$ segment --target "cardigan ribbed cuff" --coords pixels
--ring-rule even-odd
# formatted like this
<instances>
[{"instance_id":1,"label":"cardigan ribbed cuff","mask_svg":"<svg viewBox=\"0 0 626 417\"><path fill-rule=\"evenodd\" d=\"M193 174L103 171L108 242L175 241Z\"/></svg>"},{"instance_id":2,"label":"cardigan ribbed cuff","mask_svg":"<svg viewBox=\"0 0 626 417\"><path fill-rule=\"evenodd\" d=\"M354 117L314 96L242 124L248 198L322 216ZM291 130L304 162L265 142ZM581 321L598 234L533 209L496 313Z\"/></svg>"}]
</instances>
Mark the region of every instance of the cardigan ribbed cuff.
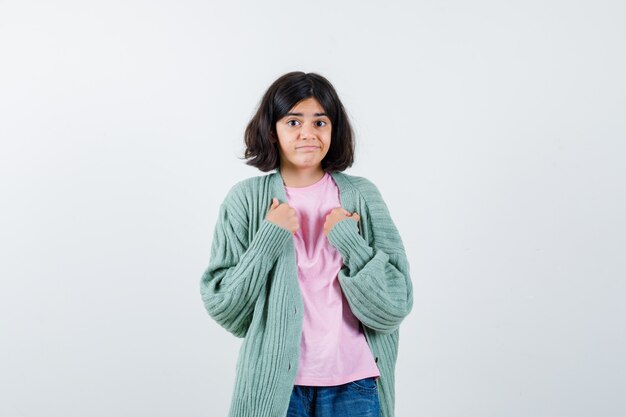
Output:
<instances>
[{"instance_id":1,"label":"cardigan ribbed cuff","mask_svg":"<svg viewBox=\"0 0 626 417\"><path fill-rule=\"evenodd\" d=\"M357 222L352 218L345 218L336 223L327 235L329 241L340 253L344 260L344 264L348 266L351 270L360 270L372 257L373 253L373 249L369 247L363 237L359 234Z\"/></svg>"},{"instance_id":2,"label":"cardigan ribbed cuff","mask_svg":"<svg viewBox=\"0 0 626 417\"><path fill-rule=\"evenodd\" d=\"M288 230L279 226L265 218L262 222L253 239L250 243L249 249L253 251L265 254L270 261L273 262L277 259L281 251L284 247L289 238L292 238L292 233Z\"/></svg>"}]
</instances>

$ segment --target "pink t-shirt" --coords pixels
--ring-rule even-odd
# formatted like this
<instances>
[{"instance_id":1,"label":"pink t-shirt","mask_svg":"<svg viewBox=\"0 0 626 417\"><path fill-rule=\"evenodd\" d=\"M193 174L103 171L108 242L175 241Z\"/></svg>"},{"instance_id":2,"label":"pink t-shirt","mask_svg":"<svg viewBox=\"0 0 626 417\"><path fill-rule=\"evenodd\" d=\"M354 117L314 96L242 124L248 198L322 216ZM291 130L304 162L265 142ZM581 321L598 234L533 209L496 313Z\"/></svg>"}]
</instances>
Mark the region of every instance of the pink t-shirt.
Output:
<instances>
[{"instance_id":1,"label":"pink t-shirt","mask_svg":"<svg viewBox=\"0 0 626 417\"><path fill-rule=\"evenodd\" d=\"M295 381L295 385L318 386L333 386L368 377L379 377L379 371L360 324L352 312L347 301L342 292L337 274L343 265L343 259L335 247L330 244L323 230L325 219L332 209L340 206L339 191L331 175L327 171L321 180L311 185L304 187L285 187L288 204L296 210L299 220L300 228L293 237L296 250L299 282L304 304L304 314L299 365Z\"/></svg>"}]
</instances>

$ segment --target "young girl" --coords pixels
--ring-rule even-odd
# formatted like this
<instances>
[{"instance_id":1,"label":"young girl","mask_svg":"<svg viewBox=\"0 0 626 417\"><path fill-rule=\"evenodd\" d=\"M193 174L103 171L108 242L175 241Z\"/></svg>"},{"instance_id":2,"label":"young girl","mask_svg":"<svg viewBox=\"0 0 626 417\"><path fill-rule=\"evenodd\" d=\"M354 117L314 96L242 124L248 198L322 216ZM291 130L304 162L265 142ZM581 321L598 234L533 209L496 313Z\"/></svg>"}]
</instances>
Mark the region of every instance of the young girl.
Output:
<instances>
[{"instance_id":1,"label":"young girl","mask_svg":"<svg viewBox=\"0 0 626 417\"><path fill-rule=\"evenodd\" d=\"M400 322L412 309L413 297L408 262L401 238L377 187L366 178L342 173L353 164L354 150L353 133L343 106L332 85L323 77L313 73L291 72L277 79L265 94L245 133L247 163L269 173L240 181L231 188L221 205L213 237L209 265L201 279L201 295L208 313L223 327L243 340L237 362L235 384L229 417L394 417L394 374L398 348Z\"/></svg>"}]
</instances>

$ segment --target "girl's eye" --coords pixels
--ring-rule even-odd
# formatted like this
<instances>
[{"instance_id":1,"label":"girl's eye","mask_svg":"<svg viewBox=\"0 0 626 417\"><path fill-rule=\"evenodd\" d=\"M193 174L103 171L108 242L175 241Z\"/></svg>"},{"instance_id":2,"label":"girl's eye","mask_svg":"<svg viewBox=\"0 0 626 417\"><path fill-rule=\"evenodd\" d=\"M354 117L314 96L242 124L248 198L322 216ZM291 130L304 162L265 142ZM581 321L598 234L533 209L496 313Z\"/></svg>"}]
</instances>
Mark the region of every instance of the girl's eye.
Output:
<instances>
[{"instance_id":1,"label":"girl's eye","mask_svg":"<svg viewBox=\"0 0 626 417\"><path fill-rule=\"evenodd\" d=\"M287 121L287 123L289 126L296 126L299 122L296 120L291 120Z\"/></svg>"},{"instance_id":2,"label":"girl's eye","mask_svg":"<svg viewBox=\"0 0 626 417\"><path fill-rule=\"evenodd\" d=\"M324 121L316 121L317 128L318 127L322 127L326 126L327 123Z\"/></svg>"}]
</instances>

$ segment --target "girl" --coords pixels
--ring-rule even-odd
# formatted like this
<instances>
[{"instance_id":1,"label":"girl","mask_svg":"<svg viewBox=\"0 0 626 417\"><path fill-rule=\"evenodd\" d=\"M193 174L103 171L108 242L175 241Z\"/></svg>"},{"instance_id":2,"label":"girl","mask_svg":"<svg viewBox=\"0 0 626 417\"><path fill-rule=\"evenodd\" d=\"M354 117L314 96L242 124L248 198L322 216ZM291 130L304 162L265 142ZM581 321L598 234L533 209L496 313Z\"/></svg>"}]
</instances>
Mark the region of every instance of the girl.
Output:
<instances>
[{"instance_id":1,"label":"girl","mask_svg":"<svg viewBox=\"0 0 626 417\"><path fill-rule=\"evenodd\" d=\"M394 372L397 355L400 323L412 308L413 298L408 262L401 238L377 187L366 178L343 173L353 162L354 150L353 133L345 111L333 86L323 77L314 73L292 72L281 76L270 86L245 132L247 164L272 173L241 180L231 188L220 206L212 244L209 264L201 279L201 295L207 311L221 326L243 340L237 362L235 384L229 417L295 417L394 416Z\"/></svg>"}]
</instances>

